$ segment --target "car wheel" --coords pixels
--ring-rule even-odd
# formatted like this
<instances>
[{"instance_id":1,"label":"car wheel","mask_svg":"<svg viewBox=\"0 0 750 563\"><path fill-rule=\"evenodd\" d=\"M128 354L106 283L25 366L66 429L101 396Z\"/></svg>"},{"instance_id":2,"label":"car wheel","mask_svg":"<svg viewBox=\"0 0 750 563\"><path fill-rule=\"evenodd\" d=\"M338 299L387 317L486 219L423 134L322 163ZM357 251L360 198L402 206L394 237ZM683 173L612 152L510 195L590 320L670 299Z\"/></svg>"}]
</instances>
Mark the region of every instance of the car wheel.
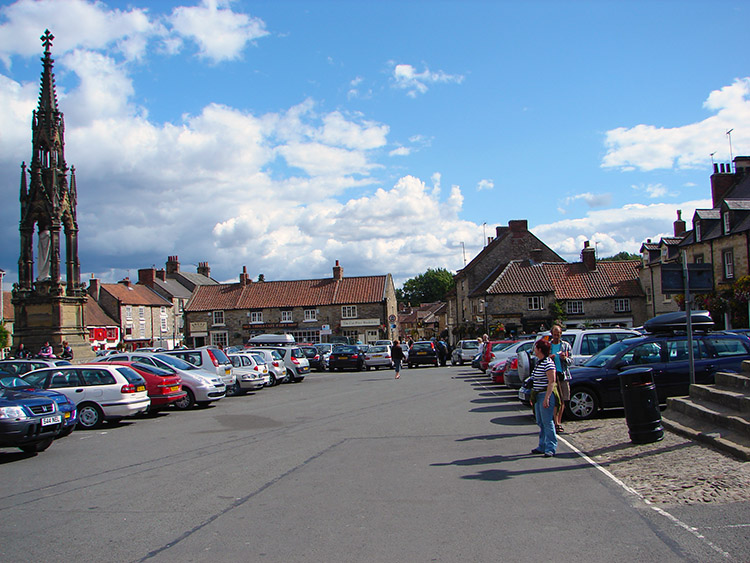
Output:
<instances>
[{"instance_id":1,"label":"car wheel","mask_svg":"<svg viewBox=\"0 0 750 563\"><path fill-rule=\"evenodd\" d=\"M187 410L193 407L195 403L195 397L192 391L188 388L184 388L186 395L182 398L178 400L173 403L176 408L180 410Z\"/></svg>"},{"instance_id":2,"label":"car wheel","mask_svg":"<svg viewBox=\"0 0 750 563\"><path fill-rule=\"evenodd\" d=\"M270 374L269 379L269 385L267 386L271 387L275 385L276 385L277 381L276 378L274 374Z\"/></svg>"},{"instance_id":3,"label":"car wheel","mask_svg":"<svg viewBox=\"0 0 750 563\"><path fill-rule=\"evenodd\" d=\"M36 453L45 451L52 443L54 439L47 439L36 443L24 445L19 447L23 452L28 453Z\"/></svg>"},{"instance_id":4,"label":"car wheel","mask_svg":"<svg viewBox=\"0 0 750 563\"><path fill-rule=\"evenodd\" d=\"M571 390L571 396L568 407L567 412L574 420L582 420L591 418L599 411L599 401L596 395L591 389L584 387L579 387Z\"/></svg>"},{"instance_id":5,"label":"car wheel","mask_svg":"<svg viewBox=\"0 0 750 563\"><path fill-rule=\"evenodd\" d=\"M246 394L247 392L246 390L242 389L240 384L239 383L235 383L233 387L233 391L232 395L235 396L242 396Z\"/></svg>"},{"instance_id":6,"label":"car wheel","mask_svg":"<svg viewBox=\"0 0 750 563\"><path fill-rule=\"evenodd\" d=\"M291 369L287 369L287 377L289 382L293 383L297 381L297 379Z\"/></svg>"},{"instance_id":7,"label":"car wheel","mask_svg":"<svg viewBox=\"0 0 750 563\"><path fill-rule=\"evenodd\" d=\"M78 425L87 429L95 428L101 425L103 421L103 414L101 408L97 405L93 403L85 403L78 406Z\"/></svg>"}]
</instances>

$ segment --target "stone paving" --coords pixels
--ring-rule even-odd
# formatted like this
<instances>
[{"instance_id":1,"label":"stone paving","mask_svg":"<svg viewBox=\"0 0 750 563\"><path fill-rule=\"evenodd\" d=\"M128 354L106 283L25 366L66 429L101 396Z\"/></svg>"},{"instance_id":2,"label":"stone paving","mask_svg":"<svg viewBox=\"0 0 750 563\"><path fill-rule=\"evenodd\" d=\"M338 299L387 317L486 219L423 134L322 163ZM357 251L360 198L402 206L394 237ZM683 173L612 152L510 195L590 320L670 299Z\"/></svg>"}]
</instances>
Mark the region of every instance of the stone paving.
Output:
<instances>
[{"instance_id":1,"label":"stone paving","mask_svg":"<svg viewBox=\"0 0 750 563\"><path fill-rule=\"evenodd\" d=\"M630 439L626 422L621 413L617 416L581 421L564 421L565 433L560 435L650 502L660 505L685 505L705 503L726 503L750 500L750 462L742 462L725 454L666 430L662 441L649 444L633 444Z\"/></svg>"}]
</instances>

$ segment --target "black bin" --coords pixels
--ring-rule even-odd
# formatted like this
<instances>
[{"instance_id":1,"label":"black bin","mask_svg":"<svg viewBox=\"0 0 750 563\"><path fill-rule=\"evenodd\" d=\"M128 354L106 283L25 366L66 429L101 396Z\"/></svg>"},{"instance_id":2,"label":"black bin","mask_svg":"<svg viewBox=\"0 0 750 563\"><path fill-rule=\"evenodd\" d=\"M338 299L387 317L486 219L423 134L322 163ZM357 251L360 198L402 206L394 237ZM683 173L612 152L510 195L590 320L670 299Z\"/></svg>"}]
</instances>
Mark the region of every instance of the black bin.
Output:
<instances>
[{"instance_id":1,"label":"black bin","mask_svg":"<svg viewBox=\"0 0 750 563\"><path fill-rule=\"evenodd\" d=\"M652 443L663 439L664 433L662 425L658 399L653 378L653 370L649 367L638 367L625 370L620 373L620 383L626 420L632 442L638 444Z\"/></svg>"}]
</instances>

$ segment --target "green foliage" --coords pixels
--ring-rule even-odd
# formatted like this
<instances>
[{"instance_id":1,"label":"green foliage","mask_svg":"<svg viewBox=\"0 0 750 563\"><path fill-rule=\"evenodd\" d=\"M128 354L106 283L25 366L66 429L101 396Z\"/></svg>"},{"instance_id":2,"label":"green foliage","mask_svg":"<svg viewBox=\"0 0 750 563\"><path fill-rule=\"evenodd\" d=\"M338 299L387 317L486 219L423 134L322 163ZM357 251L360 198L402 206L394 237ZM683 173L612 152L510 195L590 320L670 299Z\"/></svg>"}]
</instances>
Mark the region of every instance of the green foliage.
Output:
<instances>
[{"instance_id":1,"label":"green foliage","mask_svg":"<svg viewBox=\"0 0 750 563\"><path fill-rule=\"evenodd\" d=\"M555 300L551 301L548 308L553 320L553 323L563 323L567 318L566 311L562 301Z\"/></svg>"},{"instance_id":2,"label":"green foliage","mask_svg":"<svg viewBox=\"0 0 750 563\"><path fill-rule=\"evenodd\" d=\"M443 268L436 269L428 269L424 274L420 274L404 282L403 288L397 290L397 299L400 301L406 301L414 305L444 300L447 293L454 288L454 284L453 275L447 270Z\"/></svg>"},{"instance_id":3,"label":"green foliage","mask_svg":"<svg viewBox=\"0 0 750 563\"><path fill-rule=\"evenodd\" d=\"M0 349L7 348L10 344L10 334L8 330L3 323L0 326Z\"/></svg>"},{"instance_id":4,"label":"green foliage","mask_svg":"<svg viewBox=\"0 0 750 563\"><path fill-rule=\"evenodd\" d=\"M612 256L598 259L601 261L613 261L634 260L641 260L641 255L629 253L625 251L622 251Z\"/></svg>"}]
</instances>

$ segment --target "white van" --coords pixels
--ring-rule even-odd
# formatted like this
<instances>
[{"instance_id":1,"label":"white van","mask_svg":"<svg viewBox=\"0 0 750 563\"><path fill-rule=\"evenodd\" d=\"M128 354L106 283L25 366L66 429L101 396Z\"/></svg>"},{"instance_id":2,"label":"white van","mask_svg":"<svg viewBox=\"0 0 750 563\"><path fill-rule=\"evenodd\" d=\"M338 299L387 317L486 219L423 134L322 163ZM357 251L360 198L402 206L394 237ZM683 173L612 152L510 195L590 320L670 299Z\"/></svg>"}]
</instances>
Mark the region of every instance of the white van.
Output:
<instances>
[{"instance_id":1,"label":"white van","mask_svg":"<svg viewBox=\"0 0 750 563\"><path fill-rule=\"evenodd\" d=\"M296 344L294 336L287 334L262 334L251 337L248 343L248 346L292 346Z\"/></svg>"}]
</instances>

